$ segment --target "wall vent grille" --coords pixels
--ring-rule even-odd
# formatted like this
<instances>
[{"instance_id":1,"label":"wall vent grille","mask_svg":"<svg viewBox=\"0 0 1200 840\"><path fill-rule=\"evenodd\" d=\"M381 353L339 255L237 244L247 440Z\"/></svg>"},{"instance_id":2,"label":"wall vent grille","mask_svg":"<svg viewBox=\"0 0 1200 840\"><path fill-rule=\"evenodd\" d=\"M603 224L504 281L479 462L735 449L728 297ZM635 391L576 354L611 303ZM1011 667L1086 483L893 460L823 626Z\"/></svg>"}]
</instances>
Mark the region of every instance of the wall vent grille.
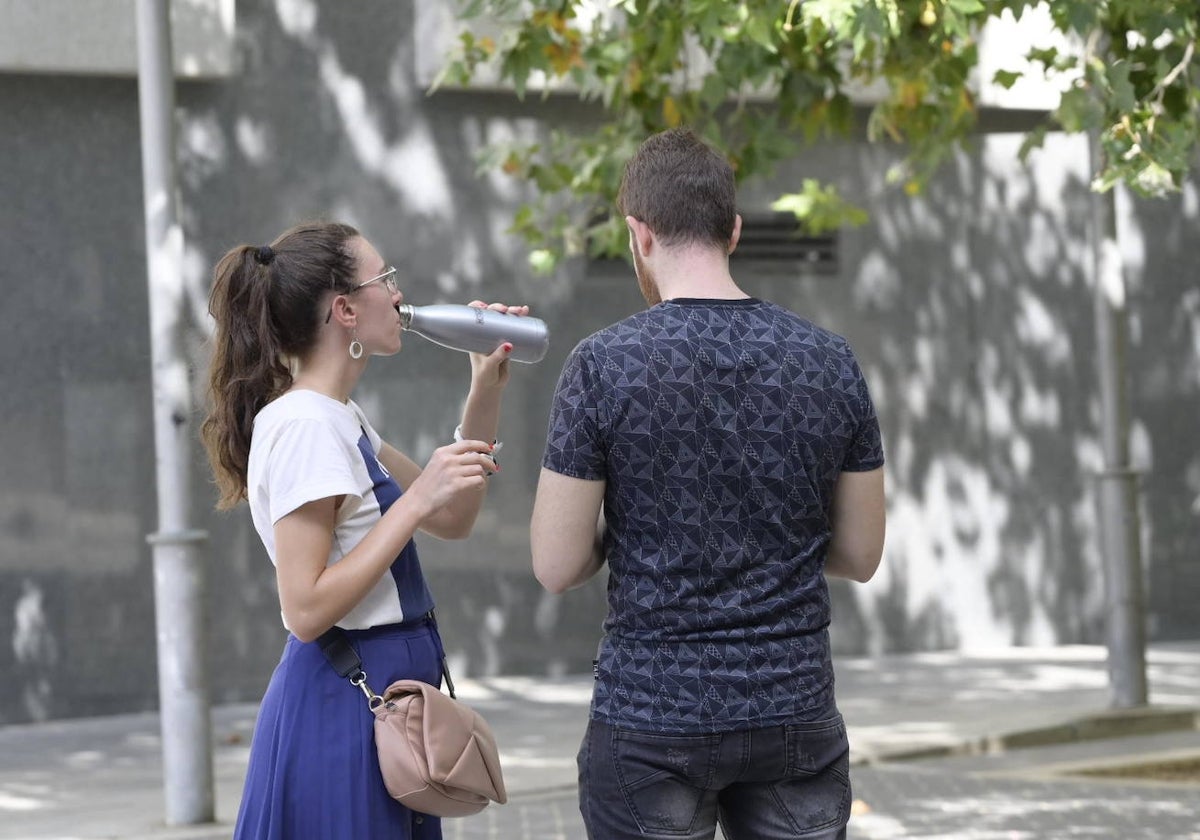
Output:
<instances>
[{"instance_id":1,"label":"wall vent grille","mask_svg":"<svg viewBox=\"0 0 1200 840\"><path fill-rule=\"evenodd\" d=\"M741 235L738 246L731 258L733 262L769 262L793 264L808 272L819 274L835 274L838 270L838 237L836 232L814 235L806 233L793 214L788 213L744 214Z\"/></svg>"}]
</instances>

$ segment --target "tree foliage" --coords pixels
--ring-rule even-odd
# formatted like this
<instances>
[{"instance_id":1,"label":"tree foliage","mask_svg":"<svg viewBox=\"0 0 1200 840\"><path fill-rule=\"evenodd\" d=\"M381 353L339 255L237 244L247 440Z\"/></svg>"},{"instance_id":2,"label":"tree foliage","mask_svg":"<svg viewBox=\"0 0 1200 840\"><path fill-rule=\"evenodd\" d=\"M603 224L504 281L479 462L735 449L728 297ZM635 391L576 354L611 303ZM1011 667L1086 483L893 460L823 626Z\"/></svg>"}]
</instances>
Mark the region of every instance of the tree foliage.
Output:
<instances>
[{"instance_id":1,"label":"tree foliage","mask_svg":"<svg viewBox=\"0 0 1200 840\"><path fill-rule=\"evenodd\" d=\"M850 135L862 121L869 140L903 144L905 159L888 176L909 193L919 193L939 165L977 129L979 81L1010 87L1024 72L1059 81L1062 96L1044 124L1028 135L1021 157L1042 143L1047 131L1088 132L1097 137L1104 154L1092 186L1102 191L1121 181L1143 195L1160 195L1179 188L1194 158L1200 131L1200 59L1196 49L1200 12L1197 0L1047 0L1055 43L1034 46L1024 68L1002 69L988 80L979 80L979 36L987 21L1027 15L1037 0L525 0L473 0L459 4L463 31L440 81L466 85L487 71L512 86L519 96L573 94L598 105L599 123L584 130L552 129L544 141L490 148L483 163L536 184L536 196L515 217L514 230L529 240L535 267L550 270L561 256L619 253L625 242L623 223L610 212L624 162L648 133L688 123L728 152L739 179L770 174L776 164L819 138ZM781 197L776 209L795 211L812 231L861 221L865 216L828 186L807 179L799 190Z\"/></svg>"}]
</instances>

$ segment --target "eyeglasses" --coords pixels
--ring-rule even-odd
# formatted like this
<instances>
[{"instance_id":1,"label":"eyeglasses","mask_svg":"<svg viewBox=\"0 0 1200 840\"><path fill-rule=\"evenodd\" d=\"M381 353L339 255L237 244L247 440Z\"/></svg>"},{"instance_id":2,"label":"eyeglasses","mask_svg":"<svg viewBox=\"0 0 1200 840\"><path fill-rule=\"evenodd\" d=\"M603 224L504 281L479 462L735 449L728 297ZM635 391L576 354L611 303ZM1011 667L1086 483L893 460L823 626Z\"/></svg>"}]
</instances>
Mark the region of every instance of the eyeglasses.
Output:
<instances>
[{"instance_id":1,"label":"eyeglasses","mask_svg":"<svg viewBox=\"0 0 1200 840\"><path fill-rule=\"evenodd\" d=\"M384 272L354 287L351 292L356 291L372 283L382 280L390 293L395 294L399 292L398 284L396 278L397 269L393 266L388 266Z\"/></svg>"},{"instance_id":2,"label":"eyeglasses","mask_svg":"<svg viewBox=\"0 0 1200 840\"><path fill-rule=\"evenodd\" d=\"M351 288L346 294L351 294L369 285L378 281L382 281L389 293L393 295L399 292L398 283L396 278L397 270L395 266L388 266L384 272L369 279ZM330 322L332 316L332 304L325 320L325 324Z\"/></svg>"}]
</instances>

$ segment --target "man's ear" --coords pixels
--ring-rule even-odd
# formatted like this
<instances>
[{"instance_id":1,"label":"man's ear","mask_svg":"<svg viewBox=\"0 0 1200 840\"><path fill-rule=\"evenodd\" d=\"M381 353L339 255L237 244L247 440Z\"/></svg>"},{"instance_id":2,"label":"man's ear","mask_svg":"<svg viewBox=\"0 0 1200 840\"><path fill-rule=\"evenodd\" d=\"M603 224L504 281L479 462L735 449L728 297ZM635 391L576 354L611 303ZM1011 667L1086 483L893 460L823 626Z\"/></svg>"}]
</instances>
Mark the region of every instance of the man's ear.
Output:
<instances>
[{"instance_id":1,"label":"man's ear","mask_svg":"<svg viewBox=\"0 0 1200 840\"><path fill-rule=\"evenodd\" d=\"M740 239L740 234L742 227L742 218L740 214L736 214L733 229L728 247L727 254L730 255L734 252Z\"/></svg>"},{"instance_id":2,"label":"man's ear","mask_svg":"<svg viewBox=\"0 0 1200 840\"><path fill-rule=\"evenodd\" d=\"M654 236L648 225L632 216L624 216L631 235L631 246L637 248L639 254L643 257L648 257L653 246Z\"/></svg>"}]
</instances>

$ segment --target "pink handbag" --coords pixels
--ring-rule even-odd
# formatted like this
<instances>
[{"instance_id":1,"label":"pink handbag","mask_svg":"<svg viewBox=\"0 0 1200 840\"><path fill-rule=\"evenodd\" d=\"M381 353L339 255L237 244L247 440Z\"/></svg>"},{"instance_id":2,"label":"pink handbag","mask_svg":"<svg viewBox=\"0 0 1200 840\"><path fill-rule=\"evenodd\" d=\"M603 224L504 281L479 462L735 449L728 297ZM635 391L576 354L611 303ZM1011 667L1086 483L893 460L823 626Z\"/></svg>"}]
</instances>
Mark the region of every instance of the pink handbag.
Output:
<instances>
[{"instance_id":1,"label":"pink handbag","mask_svg":"<svg viewBox=\"0 0 1200 840\"><path fill-rule=\"evenodd\" d=\"M442 817L466 816L477 813L493 801L503 804L507 799L495 738L488 724L477 712L429 684L413 680L401 680L391 684L375 708L375 740L382 774L389 794L414 811Z\"/></svg>"},{"instance_id":2,"label":"pink handbag","mask_svg":"<svg viewBox=\"0 0 1200 840\"><path fill-rule=\"evenodd\" d=\"M391 684L381 698L368 687L360 658L347 639L344 630L335 626L316 641L334 670L365 694L369 709L375 717L374 734L381 773L389 794L413 811L439 817L461 817L477 813L493 801L504 805L507 799L496 742L490 727L478 713L455 698L454 687L443 657L442 666L449 696L430 684L415 680L400 680Z\"/></svg>"}]
</instances>

